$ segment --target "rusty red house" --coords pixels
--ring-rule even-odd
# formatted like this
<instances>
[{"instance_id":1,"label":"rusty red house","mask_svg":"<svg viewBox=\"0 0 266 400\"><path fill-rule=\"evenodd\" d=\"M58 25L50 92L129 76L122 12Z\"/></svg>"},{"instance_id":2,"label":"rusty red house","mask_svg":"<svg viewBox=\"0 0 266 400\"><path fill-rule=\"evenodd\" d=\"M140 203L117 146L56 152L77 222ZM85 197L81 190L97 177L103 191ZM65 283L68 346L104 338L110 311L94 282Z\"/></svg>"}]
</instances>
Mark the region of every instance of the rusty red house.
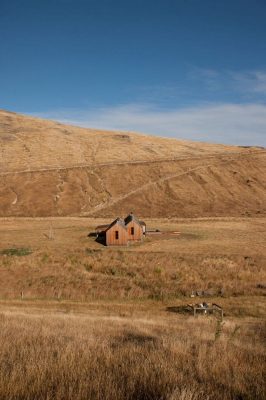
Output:
<instances>
[{"instance_id":1,"label":"rusty red house","mask_svg":"<svg viewBox=\"0 0 266 400\"><path fill-rule=\"evenodd\" d=\"M128 241L128 235L126 227L123 220L120 218L118 218L112 222L105 231L105 243L107 246L114 245L118 245L120 246L127 245Z\"/></svg>"},{"instance_id":2,"label":"rusty red house","mask_svg":"<svg viewBox=\"0 0 266 400\"><path fill-rule=\"evenodd\" d=\"M139 221L133 213L130 213L125 219L117 218L109 225L101 225L96 228L96 233L104 239L106 246L112 246L116 245L121 246L126 246L131 242L143 240L146 230L146 225L144 221Z\"/></svg>"}]
</instances>

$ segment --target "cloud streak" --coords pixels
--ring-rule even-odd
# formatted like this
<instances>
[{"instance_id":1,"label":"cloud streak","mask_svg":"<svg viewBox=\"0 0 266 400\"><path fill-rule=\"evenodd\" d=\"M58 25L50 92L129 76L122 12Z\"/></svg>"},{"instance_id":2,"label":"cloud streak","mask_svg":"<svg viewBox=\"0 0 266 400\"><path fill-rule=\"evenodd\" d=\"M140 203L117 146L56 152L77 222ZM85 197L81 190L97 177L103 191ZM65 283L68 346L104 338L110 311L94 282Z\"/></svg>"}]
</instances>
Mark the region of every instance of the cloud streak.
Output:
<instances>
[{"instance_id":1,"label":"cloud streak","mask_svg":"<svg viewBox=\"0 0 266 400\"><path fill-rule=\"evenodd\" d=\"M195 82L201 82L204 88L210 91L214 92L227 91L235 94L238 93L247 96L257 97L259 99L265 99L266 93L266 70L238 71L205 69L193 67L188 74L188 79Z\"/></svg>"},{"instance_id":2,"label":"cloud streak","mask_svg":"<svg viewBox=\"0 0 266 400\"><path fill-rule=\"evenodd\" d=\"M85 127L114 130L133 131L142 132L161 136L228 144L266 146L266 105L262 104L235 104L226 103L222 104L208 104L184 108L179 108L168 110L159 108L155 105L149 104L130 104L79 111L71 109L47 113L38 113L38 116L57 120L64 123Z\"/></svg>"},{"instance_id":3,"label":"cloud streak","mask_svg":"<svg viewBox=\"0 0 266 400\"><path fill-rule=\"evenodd\" d=\"M244 90L249 93L257 94L266 95L266 71L251 71L253 72L239 73L233 73L231 74L238 86L242 91Z\"/></svg>"}]
</instances>

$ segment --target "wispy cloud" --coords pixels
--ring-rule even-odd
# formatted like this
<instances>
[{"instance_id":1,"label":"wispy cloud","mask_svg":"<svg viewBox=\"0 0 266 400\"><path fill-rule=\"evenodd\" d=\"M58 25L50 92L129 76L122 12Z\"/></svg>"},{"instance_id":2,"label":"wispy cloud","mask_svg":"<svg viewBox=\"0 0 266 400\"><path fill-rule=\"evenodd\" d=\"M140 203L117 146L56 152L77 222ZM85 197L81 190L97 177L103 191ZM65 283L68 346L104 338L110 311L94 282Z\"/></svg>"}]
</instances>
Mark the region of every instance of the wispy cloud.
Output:
<instances>
[{"instance_id":1,"label":"wispy cloud","mask_svg":"<svg viewBox=\"0 0 266 400\"><path fill-rule=\"evenodd\" d=\"M266 146L266 105L262 104L225 104L208 104L184 108L178 108L169 110L161 109L154 105L150 104L131 104L79 111L75 110L62 110L58 112L42 113L37 113L40 116L57 120L62 122L85 127L143 132L168 137L182 138L185 139L229 144L244 145L255 145Z\"/></svg>"},{"instance_id":2,"label":"wispy cloud","mask_svg":"<svg viewBox=\"0 0 266 400\"><path fill-rule=\"evenodd\" d=\"M230 90L231 92L243 94L248 95L266 95L266 70L241 71L219 70L197 68L195 67L189 71L187 78L195 82L201 82L204 87L208 90L214 91L225 90Z\"/></svg>"},{"instance_id":3,"label":"wispy cloud","mask_svg":"<svg viewBox=\"0 0 266 400\"><path fill-rule=\"evenodd\" d=\"M133 101L139 104L148 104L150 103L160 105L160 107L187 106L192 106L201 102L208 101L224 103L266 103L266 70L240 71L205 69L194 67L190 67L183 76L177 76L177 81L130 87L133 96L128 96L135 99Z\"/></svg>"},{"instance_id":4,"label":"wispy cloud","mask_svg":"<svg viewBox=\"0 0 266 400\"><path fill-rule=\"evenodd\" d=\"M250 71L252 72L238 73L231 73L232 78L233 78L238 86L239 89L243 91L244 90L250 93L254 93L266 95L266 71Z\"/></svg>"},{"instance_id":5,"label":"wispy cloud","mask_svg":"<svg viewBox=\"0 0 266 400\"><path fill-rule=\"evenodd\" d=\"M266 146L266 70L246 71L229 71L209 69L191 68L184 80L169 84L161 84L138 88L139 95L134 103L103 107L91 108L84 110L71 109L37 114L41 116L80 126L112 130L136 131L168 137L182 138L186 139L238 145L255 145Z\"/></svg>"}]
</instances>

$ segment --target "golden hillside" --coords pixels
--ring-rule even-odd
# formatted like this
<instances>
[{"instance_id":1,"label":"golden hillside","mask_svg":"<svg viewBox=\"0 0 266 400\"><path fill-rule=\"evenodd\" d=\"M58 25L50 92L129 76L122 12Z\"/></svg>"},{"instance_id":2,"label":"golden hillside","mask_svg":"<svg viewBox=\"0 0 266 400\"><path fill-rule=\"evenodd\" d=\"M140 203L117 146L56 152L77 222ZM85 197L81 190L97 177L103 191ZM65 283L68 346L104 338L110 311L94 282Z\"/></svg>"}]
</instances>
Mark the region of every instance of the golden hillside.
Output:
<instances>
[{"instance_id":1,"label":"golden hillside","mask_svg":"<svg viewBox=\"0 0 266 400\"><path fill-rule=\"evenodd\" d=\"M110 216L124 214L131 210L146 217L240 215L266 213L266 186L265 177L266 157L263 149L200 143L144 135L128 132L106 131L64 125L56 122L34 118L0 110L0 216L44 216L71 215Z\"/></svg>"}]
</instances>

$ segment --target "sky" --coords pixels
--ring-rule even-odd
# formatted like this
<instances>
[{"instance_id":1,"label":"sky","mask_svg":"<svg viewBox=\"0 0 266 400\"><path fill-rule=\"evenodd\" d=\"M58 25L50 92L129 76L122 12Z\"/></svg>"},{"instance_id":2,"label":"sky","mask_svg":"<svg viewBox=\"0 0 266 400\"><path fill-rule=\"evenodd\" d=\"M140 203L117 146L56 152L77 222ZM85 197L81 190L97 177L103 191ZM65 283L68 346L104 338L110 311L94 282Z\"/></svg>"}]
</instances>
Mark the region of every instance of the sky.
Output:
<instances>
[{"instance_id":1,"label":"sky","mask_svg":"<svg viewBox=\"0 0 266 400\"><path fill-rule=\"evenodd\" d=\"M266 146L266 0L56 0L0 0L0 108L87 127L141 132L176 138L229 144Z\"/></svg>"}]
</instances>

